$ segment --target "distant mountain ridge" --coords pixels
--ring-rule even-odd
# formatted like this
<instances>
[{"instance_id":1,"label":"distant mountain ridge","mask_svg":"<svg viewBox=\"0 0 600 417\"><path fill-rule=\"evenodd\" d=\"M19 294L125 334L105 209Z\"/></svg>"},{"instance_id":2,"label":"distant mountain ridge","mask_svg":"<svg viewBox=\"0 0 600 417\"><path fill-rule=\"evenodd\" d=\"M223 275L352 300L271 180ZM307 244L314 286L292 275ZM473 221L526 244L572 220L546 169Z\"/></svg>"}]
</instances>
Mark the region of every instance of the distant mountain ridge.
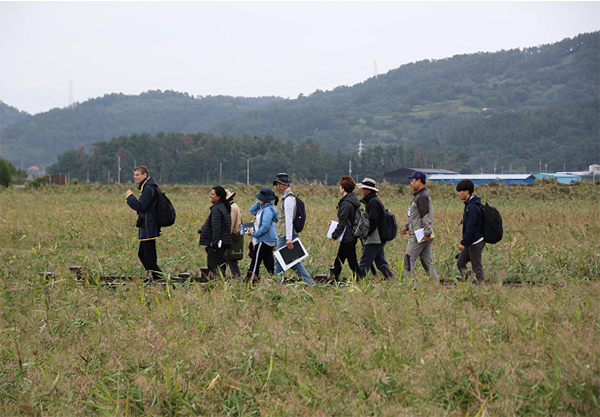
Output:
<instances>
[{"instance_id":1,"label":"distant mountain ridge","mask_svg":"<svg viewBox=\"0 0 600 417\"><path fill-rule=\"evenodd\" d=\"M597 99L600 94L599 31L580 35L549 45L504 51L460 55L438 60L425 60L408 64L350 87L341 86L327 92L319 91L291 100L274 97L254 98L238 98L223 96L196 98L185 93L152 91L135 96L112 94L76 105L73 109L57 109L11 123L0 131L2 156L14 163L24 160L27 165L53 162L63 152L84 146L89 149L92 143L134 133L176 132L260 136L269 135L299 143L310 137L326 151L354 152L360 140L367 147L394 145L416 146L427 152L440 154L439 161L452 158L461 147L458 132L468 132L467 127L474 123L483 128L481 120L508 112L531 113L550 106L560 106ZM483 142L478 148L465 149L476 167L489 159ZM537 143L543 137L520 135ZM586 143L595 139L586 133ZM570 135L571 140L578 140L578 135ZM589 109L588 105L573 108Z\"/></svg>"},{"instance_id":2,"label":"distant mountain ridge","mask_svg":"<svg viewBox=\"0 0 600 417\"><path fill-rule=\"evenodd\" d=\"M1 101L0 102L0 128L30 117L32 117L27 112L21 111L14 107L8 105Z\"/></svg>"}]
</instances>

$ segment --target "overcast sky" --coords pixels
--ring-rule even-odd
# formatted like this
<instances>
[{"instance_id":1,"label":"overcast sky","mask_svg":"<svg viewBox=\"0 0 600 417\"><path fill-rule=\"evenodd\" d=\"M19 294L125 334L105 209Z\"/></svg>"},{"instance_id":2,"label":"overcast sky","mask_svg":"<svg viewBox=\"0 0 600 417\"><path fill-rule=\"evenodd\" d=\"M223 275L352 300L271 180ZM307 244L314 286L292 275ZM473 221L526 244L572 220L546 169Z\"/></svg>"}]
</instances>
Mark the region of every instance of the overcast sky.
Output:
<instances>
[{"instance_id":1,"label":"overcast sky","mask_svg":"<svg viewBox=\"0 0 600 417\"><path fill-rule=\"evenodd\" d=\"M403 64L424 59L438 59L460 54L535 46L556 42L582 33L600 30L600 2L255 2L0 2L0 101L32 114L68 106L70 81L73 86L72 95L75 103L114 92L137 94L150 90L174 90L194 95L273 96L295 98L300 94L308 95L316 90L330 90L340 85L353 85L372 77L376 71L382 74Z\"/></svg>"}]
</instances>

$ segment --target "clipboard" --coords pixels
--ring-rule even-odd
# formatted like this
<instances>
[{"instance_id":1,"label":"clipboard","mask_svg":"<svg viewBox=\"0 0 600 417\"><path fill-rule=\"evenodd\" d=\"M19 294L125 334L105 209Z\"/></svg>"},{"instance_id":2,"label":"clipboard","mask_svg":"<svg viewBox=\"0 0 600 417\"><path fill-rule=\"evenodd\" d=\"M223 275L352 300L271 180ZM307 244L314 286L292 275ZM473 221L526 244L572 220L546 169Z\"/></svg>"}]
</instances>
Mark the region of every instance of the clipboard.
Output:
<instances>
[{"instance_id":1,"label":"clipboard","mask_svg":"<svg viewBox=\"0 0 600 417\"><path fill-rule=\"evenodd\" d=\"M280 249L275 251L275 256L284 271L289 269L304 259L309 256L308 253L299 239L297 237L291 241L294 246L292 249L288 249L285 245Z\"/></svg>"}]
</instances>

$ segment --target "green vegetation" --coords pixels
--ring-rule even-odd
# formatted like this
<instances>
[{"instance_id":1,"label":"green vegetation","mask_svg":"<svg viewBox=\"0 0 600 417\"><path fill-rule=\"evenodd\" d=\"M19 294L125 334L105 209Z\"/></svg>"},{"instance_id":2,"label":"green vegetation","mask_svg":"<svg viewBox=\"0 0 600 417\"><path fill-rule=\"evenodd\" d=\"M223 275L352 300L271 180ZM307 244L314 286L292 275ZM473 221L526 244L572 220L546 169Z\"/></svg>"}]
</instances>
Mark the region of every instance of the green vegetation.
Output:
<instances>
[{"instance_id":1,"label":"green vegetation","mask_svg":"<svg viewBox=\"0 0 600 417\"><path fill-rule=\"evenodd\" d=\"M273 136L290 146L304 143L309 138L327 152L353 154L360 140L368 150L379 146L384 151L388 145L416 148L411 166L451 167L460 152L467 152L473 168L491 172L495 164L536 167L541 157L551 170L560 170L566 162L569 170L585 170L590 163L598 161L598 97L600 93L600 31L581 35L552 44L514 50L460 55L444 59L411 63L353 86L340 86L331 91L319 91L291 100L273 98L192 97L184 93L152 91L136 96L112 94L76 105L73 109L55 109L2 128L3 156L14 163L23 159L27 165L53 162L62 153L83 147L89 150L93 143L133 134L157 136L161 133L181 132L191 135L201 132L238 138ZM516 124L495 133L486 129L489 124L501 124L516 111ZM526 130L547 122L548 114L569 114L548 129ZM477 141L478 146L463 148L460 143ZM509 143L509 147L497 143L498 138ZM475 131L484 135L470 135Z\"/></svg>"},{"instance_id":2,"label":"green vegetation","mask_svg":"<svg viewBox=\"0 0 600 417\"><path fill-rule=\"evenodd\" d=\"M397 279L382 282L379 276L356 283L308 288L298 284L280 286L268 277L251 289L238 282L141 286L139 282L107 285L98 282L98 275L142 275L137 253L135 217L122 198L128 186L89 184L1 190L0 224L0 415L320 415L496 415L501 416L596 415L600 399L600 241L599 186L583 183L568 187L551 182L534 186L480 186L475 192L502 210L506 229L505 239L484 251L484 266L492 284L477 286L467 283L445 286L434 285L420 272L408 286ZM163 186L179 211L176 225L165 230L157 245L160 265L170 275L188 271L196 275L206 256L198 245L196 231L208 213L208 186ZM327 272L338 246L325 238L328 221L336 217L337 187L297 185L306 202L310 221L302 238L312 256L305 265L312 274ZM453 277L462 206L451 186L431 186L436 218L435 264L443 278ZM402 222L411 197L408 188L383 186L379 196ZM393 272L399 276L405 240L398 238L385 247ZM258 188L232 184L245 216ZM68 266L82 265L84 280L75 282ZM531 280L539 285L509 287L502 281ZM45 270L55 273L48 281L39 274Z\"/></svg>"},{"instance_id":3,"label":"green vegetation","mask_svg":"<svg viewBox=\"0 0 600 417\"><path fill-rule=\"evenodd\" d=\"M27 172L20 168L18 169L4 158L0 157L0 187L8 187L14 184L23 184L27 177Z\"/></svg>"}]
</instances>

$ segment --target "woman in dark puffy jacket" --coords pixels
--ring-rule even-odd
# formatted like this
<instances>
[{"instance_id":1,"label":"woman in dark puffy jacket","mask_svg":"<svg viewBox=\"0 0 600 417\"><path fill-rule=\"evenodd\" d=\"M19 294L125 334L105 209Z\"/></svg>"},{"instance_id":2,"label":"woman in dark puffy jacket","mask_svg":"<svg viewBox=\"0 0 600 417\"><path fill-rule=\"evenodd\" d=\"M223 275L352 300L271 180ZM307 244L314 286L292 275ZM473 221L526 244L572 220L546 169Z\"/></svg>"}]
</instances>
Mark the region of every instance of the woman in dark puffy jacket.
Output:
<instances>
[{"instance_id":1,"label":"woman in dark puffy jacket","mask_svg":"<svg viewBox=\"0 0 600 417\"><path fill-rule=\"evenodd\" d=\"M343 234L335 261L332 273L332 278L337 280L341 273L344 262L347 260L350 268L354 274L358 274L358 265L355 246L356 248L357 239L353 234L352 230L356 211L360 206L360 202L357 196L352 192L355 188L355 182L351 176L343 176L339 182L342 197L338 204L338 224L332 235L332 239L337 239Z\"/></svg>"},{"instance_id":2,"label":"woman in dark puffy jacket","mask_svg":"<svg viewBox=\"0 0 600 417\"><path fill-rule=\"evenodd\" d=\"M226 262L225 253L228 247L232 244L231 231L231 207L226 197L225 189L221 186L215 186L210 193L210 202L213 204L210 209L210 214L202 227L199 231L200 237L199 245L206 246L207 258L207 266L210 274L214 277L225 275L226 267Z\"/></svg>"}]
</instances>

